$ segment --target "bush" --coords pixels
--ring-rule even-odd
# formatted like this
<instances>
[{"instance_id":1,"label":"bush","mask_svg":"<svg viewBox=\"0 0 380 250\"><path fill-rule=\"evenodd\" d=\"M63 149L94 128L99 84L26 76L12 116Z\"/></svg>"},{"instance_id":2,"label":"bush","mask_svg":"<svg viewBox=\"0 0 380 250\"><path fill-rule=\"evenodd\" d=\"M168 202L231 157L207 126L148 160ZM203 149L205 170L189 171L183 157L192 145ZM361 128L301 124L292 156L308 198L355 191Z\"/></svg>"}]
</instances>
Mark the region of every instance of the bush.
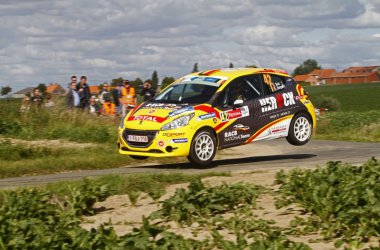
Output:
<instances>
[{"instance_id":1,"label":"bush","mask_svg":"<svg viewBox=\"0 0 380 250\"><path fill-rule=\"evenodd\" d=\"M312 99L312 101L315 107L320 108L324 108L329 110L330 111L338 111L341 109L341 105L339 101L336 98L328 96L320 96L320 97Z\"/></svg>"},{"instance_id":2,"label":"bush","mask_svg":"<svg viewBox=\"0 0 380 250\"><path fill-rule=\"evenodd\" d=\"M326 167L309 170L294 169L287 174L282 171L277 174L276 179L276 183L281 185L278 192L283 196L276 201L277 207L282 207L296 203L312 214L308 219L297 219L293 221L293 225L301 225L306 232L312 231L316 232L320 231L325 235L326 239L341 239L335 243L338 248L344 242L355 245L368 241L369 238L379 236L380 228L380 209L379 205L380 195L380 162L373 158L359 167L341 163L342 162L329 162Z\"/></svg>"}]
</instances>

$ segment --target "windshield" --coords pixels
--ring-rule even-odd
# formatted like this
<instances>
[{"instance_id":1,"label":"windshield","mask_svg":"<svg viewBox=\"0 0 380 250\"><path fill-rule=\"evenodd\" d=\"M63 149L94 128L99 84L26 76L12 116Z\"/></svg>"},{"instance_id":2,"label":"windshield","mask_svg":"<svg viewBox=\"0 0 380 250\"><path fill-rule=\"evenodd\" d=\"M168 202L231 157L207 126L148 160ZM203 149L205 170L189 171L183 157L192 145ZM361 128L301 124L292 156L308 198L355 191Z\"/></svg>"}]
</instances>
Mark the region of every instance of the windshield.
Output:
<instances>
[{"instance_id":1,"label":"windshield","mask_svg":"<svg viewBox=\"0 0 380 250\"><path fill-rule=\"evenodd\" d=\"M171 86L157 96L154 100L155 102L176 103L185 103L198 104L207 102L214 94L220 85L213 83L199 83L189 82L187 83L181 83L175 84Z\"/></svg>"}]
</instances>

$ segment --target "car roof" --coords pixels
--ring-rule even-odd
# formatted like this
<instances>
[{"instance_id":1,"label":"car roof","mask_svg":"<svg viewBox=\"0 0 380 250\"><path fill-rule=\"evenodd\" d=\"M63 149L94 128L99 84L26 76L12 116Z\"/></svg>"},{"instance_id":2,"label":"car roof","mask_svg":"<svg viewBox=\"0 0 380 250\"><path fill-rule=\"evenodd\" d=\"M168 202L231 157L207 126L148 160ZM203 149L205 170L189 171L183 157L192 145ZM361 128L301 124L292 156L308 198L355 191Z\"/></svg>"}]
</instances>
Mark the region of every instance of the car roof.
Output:
<instances>
[{"instance_id":1,"label":"car roof","mask_svg":"<svg viewBox=\"0 0 380 250\"><path fill-rule=\"evenodd\" d=\"M223 68L219 69L216 69L199 72L194 73L187 75L190 76L221 76L231 78L235 78L240 76L258 73L272 73L284 76L289 76L287 72L286 71L282 69L270 68Z\"/></svg>"}]
</instances>

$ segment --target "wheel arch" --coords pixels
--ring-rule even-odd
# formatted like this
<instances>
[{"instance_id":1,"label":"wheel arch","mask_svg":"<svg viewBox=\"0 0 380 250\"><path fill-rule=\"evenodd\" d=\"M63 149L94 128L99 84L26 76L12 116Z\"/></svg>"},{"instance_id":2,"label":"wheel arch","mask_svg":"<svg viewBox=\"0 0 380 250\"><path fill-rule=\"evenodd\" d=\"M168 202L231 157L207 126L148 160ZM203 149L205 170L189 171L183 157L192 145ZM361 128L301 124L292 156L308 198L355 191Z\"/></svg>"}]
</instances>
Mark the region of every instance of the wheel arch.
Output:
<instances>
[{"instance_id":1,"label":"wheel arch","mask_svg":"<svg viewBox=\"0 0 380 250\"><path fill-rule=\"evenodd\" d=\"M217 148L219 148L219 141L216 131L211 126L205 125L207 126L203 126L199 128L196 130L192 139L193 140L196 133L201 130L208 130L212 132L216 141Z\"/></svg>"},{"instance_id":2,"label":"wheel arch","mask_svg":"<svg viewBox=\"0 0 380 250\"><path fill-rule=\"evenodd\" d=\"M306 114L304 115L308 116L309 119L313 128L314 124L313 118L310 113L306 110L301 110L297 112L296 112L293 117L297 116L299 114Z\"/></svg>"}]
</instances>

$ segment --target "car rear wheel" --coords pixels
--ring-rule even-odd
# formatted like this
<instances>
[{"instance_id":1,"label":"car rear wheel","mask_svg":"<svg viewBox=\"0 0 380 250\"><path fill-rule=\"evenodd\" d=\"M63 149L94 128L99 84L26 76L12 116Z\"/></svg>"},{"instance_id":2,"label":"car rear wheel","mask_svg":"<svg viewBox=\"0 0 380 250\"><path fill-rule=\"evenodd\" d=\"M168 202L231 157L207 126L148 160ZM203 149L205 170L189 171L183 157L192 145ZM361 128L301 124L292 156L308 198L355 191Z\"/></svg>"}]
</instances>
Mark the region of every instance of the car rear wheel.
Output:
<instances>
[{"instance_id":1,"label":"car rear wheel","mask_svg":"<svg viewBox=\"0 0 380 250\"><path fill-rule=\"evenodd\" d=\"M148 156L144 156L130 155L131 158L138 160L144 160L148 158Z\"/></svg>"},{"instance_id":2,"label":"car rear wheel","mask_svg":"<svg viewBox=\"0 0 380 250\"><path fill-rule=\"evenodd\" d=\"M190 162L197 165L204 166L208 165L213 159L216 153L216 139L214 135L210 129L202 129L196 133L192 141L190 151L188 158Z\"/></svg>"},{"instance_id":3,"label":"car rear wheel","mask_svg":"<svg viewBox=\"0 0 380 250\"><path fill-rule=\"evenodd\" d=\"M301 113L295 116L292 120L289 130L289 134L286 138L289 143L293 145L297 145L297 146L306 144L310 139L311 138L312 130L312 125L309 116L305 114Z\"/></svg>"}]
</instances>

